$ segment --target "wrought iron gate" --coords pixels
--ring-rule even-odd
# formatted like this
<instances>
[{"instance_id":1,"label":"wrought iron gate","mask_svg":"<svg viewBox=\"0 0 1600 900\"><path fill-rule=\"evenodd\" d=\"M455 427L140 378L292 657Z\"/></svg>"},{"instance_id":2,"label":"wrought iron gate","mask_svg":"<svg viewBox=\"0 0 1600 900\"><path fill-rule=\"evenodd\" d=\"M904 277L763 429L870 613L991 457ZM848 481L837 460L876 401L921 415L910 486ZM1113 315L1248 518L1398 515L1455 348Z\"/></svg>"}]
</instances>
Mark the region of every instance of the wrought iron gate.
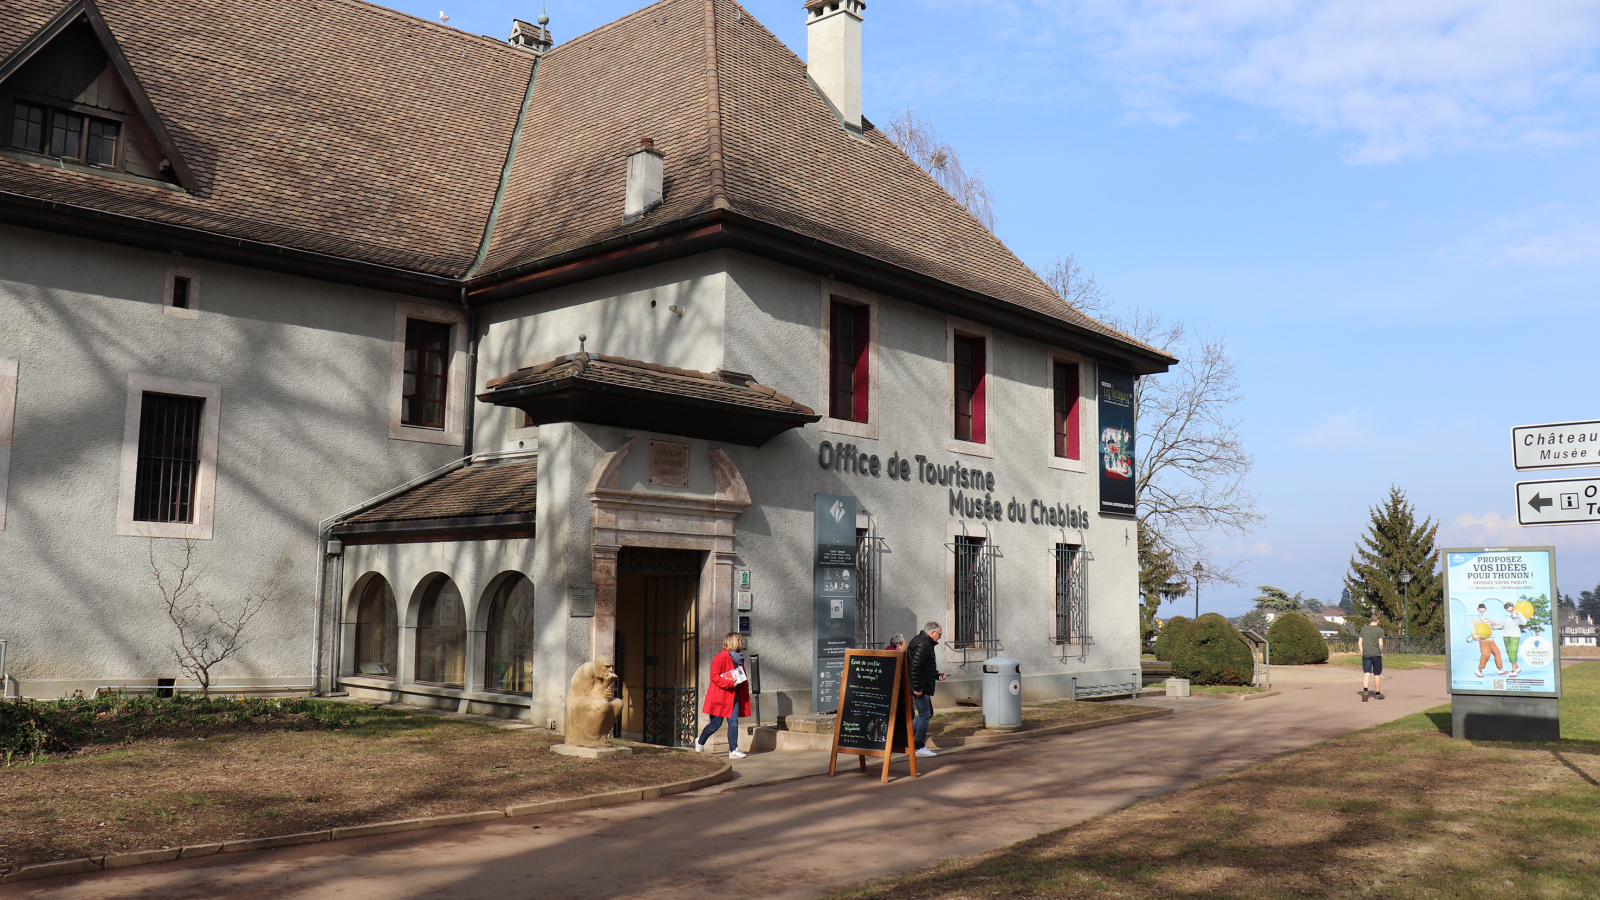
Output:
<instances>
[{"instance_id":1,"label":"wrought iron gate","mask_svg":"<svg viewBox=\"0 0 1600 900\"><path fill-rule=\"evenodd\" d=\"M696 599L701 561L699 552L628 547L619 551L618 574L644 575L645 625L643 723L642 741L667 746L685 746L694 743L697 727L696 703L698 698L698 645Z\"/></svg>"},{"instance_id":2,"label":"wrought iron gate","mask_svg":"<svg viewBox=\"0 0 1600 900\"><path fill-rule=\"evenodd\" d=\"M954 636L949 645L952 649L966 651L971 650L986 653L1000 649L995 633L996 563L999 556L999 547L981 537L958 536L950 546L954 553L955 609Z\"/></svg>"}]
</instances>

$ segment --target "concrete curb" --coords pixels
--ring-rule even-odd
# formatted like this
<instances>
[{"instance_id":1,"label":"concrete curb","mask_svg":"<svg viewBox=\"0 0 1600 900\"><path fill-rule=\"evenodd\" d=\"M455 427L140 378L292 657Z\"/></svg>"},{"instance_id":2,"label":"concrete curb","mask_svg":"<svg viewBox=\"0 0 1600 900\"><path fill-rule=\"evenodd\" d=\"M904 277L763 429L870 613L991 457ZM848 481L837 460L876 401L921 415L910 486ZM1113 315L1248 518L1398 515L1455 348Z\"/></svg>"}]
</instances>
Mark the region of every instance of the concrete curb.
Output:
<instances>
[{"instance_id":1,"label":"concrete curb","mask_svg":"<svg viewBox=\"0 0 1600 900\"><path fill-rule=\"evenodd\" d=\"M1092 721L1072 723L1026 731L949 738L929 737L929 743L939 750L951 749L956 747L1008 742L1046 736L1070 733L1142 720L1173 715L1176 710L1161 708L1156 708Z\"/></svg>"},{"instance_id":2,"label":"concrete curb","mask_svg":"<svg viewBox=\"0 0 1600 900\"><path fill-rule=\"evenodd\" d=\"M705 775L666 784L513 806L503 809L408 819L261 838L112 854L107 856L57 861L22 867L0 877L1 884L206 856L221 853L250 851L465 824L551 812L603 807L692 791L731 780L734 776L733 765L725 762L719 770Z\"/></svg>"}]
</instances>

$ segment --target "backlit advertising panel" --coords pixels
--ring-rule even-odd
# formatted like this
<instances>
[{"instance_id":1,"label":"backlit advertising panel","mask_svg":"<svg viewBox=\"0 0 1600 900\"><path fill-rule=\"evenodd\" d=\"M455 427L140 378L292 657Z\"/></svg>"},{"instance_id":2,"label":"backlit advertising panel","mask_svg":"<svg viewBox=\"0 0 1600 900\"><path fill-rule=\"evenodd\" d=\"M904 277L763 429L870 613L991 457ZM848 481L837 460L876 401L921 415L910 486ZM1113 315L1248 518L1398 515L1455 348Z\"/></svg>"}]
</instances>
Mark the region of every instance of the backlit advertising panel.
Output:
<instances>
[{"instance_id":1,"label":"backlit advertising panel","mask_svg":"<svg viewBox=\"0 0 1600 900\"><path fill-rule=\"evenodd\" d=\"M1446 639L1448 689L1452 693L1560 697L1560 658L1555 620L1556 607L1554 550L1550 547L1445 549Z\"/></svg>"}]
</instances>

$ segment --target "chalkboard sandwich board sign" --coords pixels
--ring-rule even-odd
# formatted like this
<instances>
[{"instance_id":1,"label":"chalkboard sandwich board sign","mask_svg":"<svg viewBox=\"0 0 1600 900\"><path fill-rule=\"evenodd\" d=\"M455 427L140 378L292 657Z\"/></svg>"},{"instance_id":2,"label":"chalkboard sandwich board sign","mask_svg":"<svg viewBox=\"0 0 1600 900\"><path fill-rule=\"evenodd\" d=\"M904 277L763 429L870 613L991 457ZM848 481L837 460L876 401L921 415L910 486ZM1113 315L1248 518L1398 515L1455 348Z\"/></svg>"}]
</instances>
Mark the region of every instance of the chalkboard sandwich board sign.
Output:
<instances>
[{"instance_id":1,"label":"chalkboard sandwich board sign","mask_svg":"<svg viewBox=\"0 0 1600 900\"><path fill-rule=\"evenodd\" d=\"M899 651L850 649L846 653L830 758L829 776L834 775L839 754L857 755L860 771L866 771L868 757L883 758L881 782L888 782L891 758L896 752L907 755L912 776L917 777L917 762L912 745L912 700L905 654Z\"/></svg>"}]
</instances>

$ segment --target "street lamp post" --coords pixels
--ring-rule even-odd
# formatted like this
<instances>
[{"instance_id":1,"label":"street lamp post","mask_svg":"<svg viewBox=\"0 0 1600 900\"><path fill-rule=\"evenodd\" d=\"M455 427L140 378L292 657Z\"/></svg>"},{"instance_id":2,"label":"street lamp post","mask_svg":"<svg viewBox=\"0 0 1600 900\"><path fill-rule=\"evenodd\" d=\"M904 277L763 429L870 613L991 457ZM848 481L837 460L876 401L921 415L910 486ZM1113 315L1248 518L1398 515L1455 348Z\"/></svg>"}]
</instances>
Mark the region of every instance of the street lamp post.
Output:
<instances>
[{"instance_id":1,"label":"street lamp post","mask_svg":"<svg viewBox=\"0 0 1600 900\"><path fill-rule=\"evenodd\" d=\"M1197 561L1191 570L1195 580L1195 619L1199 618L1200 580L1204 570L1202 564Z\"/></svg>"},{"instance_id":2,"label":"street lamp post","mask_svg":"<svg viewBox=\"0 0 1600 900\"><path fill-rule=\"evenodd\" d=\"M1409 625L1408 602L1408 589L1409 583L1412 579L1412 574L1407 570L1402 570L1398 576L1403 588L1403 640L1404 652L1409 653Z\"/></svg>"}]
</instances>

